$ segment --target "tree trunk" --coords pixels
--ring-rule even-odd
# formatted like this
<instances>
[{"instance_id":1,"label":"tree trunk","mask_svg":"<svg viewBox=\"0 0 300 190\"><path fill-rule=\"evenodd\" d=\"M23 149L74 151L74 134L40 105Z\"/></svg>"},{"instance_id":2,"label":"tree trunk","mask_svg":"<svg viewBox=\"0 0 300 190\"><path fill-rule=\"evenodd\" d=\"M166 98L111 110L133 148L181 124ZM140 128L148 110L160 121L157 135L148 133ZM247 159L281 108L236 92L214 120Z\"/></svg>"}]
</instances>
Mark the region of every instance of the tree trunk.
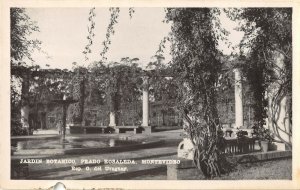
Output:
<instances>
[{"instance_id":1,"label":"tree trunk","mask_svg":"<svg viewBox=\"0 0 300 190\"><path fill-rule=\"evenodd\" d=\"M83 120L84 107L85 99L85 79L83 79L80 83L80 96L79 109L80 107L79 112L79 122L82 122Z\"/></svg>"},{"instance_id":2,"label":"tree trunk","mask_svg":"<svg viewBox=\"0 0 300 190\"><path fill-rule=\"evenodd\" d=\"M187 123L188 121L188 126L190 126L188 132L192 141L193 141L195 150L194 158L194 162L197 167L201 170L206 177L210 178L215 176L219 176L224 173L230 171L231 164L227 160L224 154L225 148L225 144L223 136L221 133L219 133L220 130L218 114L216 107L217 104L214 90L210 90L202 93L207 94L203 96L203 106L201 110L205 123L204 125L200 120L197 122L197 115L194 119L187 116L185 111L184 122L186 118Z\"/></svg>"},{"instance_id":3,"label":"tree trunk","mask_svg":"<svg viewBox=\"0 0 300 190\"><path fill-rule=\"evenodd\" d=\"M22 127L27 129L28 131L29 129L29 109L30 111L29 104L29 90L30 84L29 79L30 75L27 73L25 74L24 74L22 83L21 98L21 121Z\"/></svg>"},{"instance_id":4,"label":"tree trunk","mask_svg":"<svg viewBox=\"0 0 300 190\"><path fill-rule=\"evenodd\" d=\"M63 121L62 126L63 124L62 129L63 139L65 139L66 131L66 123L67 111L68 105L67 104L63 104L63 112L62 123Z\"/></svg>"},{"instance_id":5,"label":"tree trunk","mask_svg":"<svg viewBox=\"0 0 300 190\"><path fill-rule=\"evenodd\" d=\"M46 129L47 128L46 123L46 114L47 113L43 112L41 114L41 129Z\"/></svg>"}]
</instances>

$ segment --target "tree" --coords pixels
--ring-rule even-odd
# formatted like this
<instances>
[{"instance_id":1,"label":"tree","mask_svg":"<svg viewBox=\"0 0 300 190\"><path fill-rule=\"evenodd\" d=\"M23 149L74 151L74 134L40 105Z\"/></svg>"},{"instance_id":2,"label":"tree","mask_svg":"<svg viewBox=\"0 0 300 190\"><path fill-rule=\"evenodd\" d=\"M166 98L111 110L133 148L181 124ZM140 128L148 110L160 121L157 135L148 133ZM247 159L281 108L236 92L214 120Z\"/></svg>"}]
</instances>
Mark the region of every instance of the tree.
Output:
<instances>
[{"instance_id":1,"label":"tree","mask_svg":"<svg viewBox=\"0 0 300 190\"><path fill-rule=\"evenodd\" d=\"M30 60L31 61L33 61L31 55L35 48L36 49L40 49L40 47L41 41L40 41L36 39L35 40L29 39L29 37L33 32L37 32L40 30L39 29L36 23L32 21L28 15L27 16L26 12L24 8L11 8L10 11L10 23L11 33L10 37L11 41L10 51L11 57L11 64L17 65L24 64L24 62L23 62L26 58Z\"/></svg>"},{"instance_id":2,"label":"tree","mask_svg":"<svg viewBox=\"0 0 300 190\"><path fill-rule=\"evenodd\" d=\"M30 69L34 68L29 66L25 63L26 59L32 61L33 61L31 55L34 49L40 49L41 42L38 40L30 40L29 37L31 33L39 30L35 22L31 21L30 17L26 13L25 9L21 8L10 8L10 23L11 31L10 38L11 42L10 46L11 64L12 69L19 67L18 72L15 72L12 70L12 74L14 74L16 78L21 78L22 83L21 98L21 123L24 128L29 128L28 122L29 106L28 100L29 92L30 81L29 83L30 77ZM14 88L11 89L14 90ZM14 96L11 97L14 98Z\"/></svg>"},{"instance_id":3,"label":"tree","mask_svg":"<svg viewBox=\"0 0 300 190\"><path fill-rule=\"evenodd\" d=\"M219 28L219 23L217 17L219 11L217 9L201 8L176 8L172 9L167 9L167 21L172 23L172 38L171 36L172 45L171 49L172 55L172 64L174 75L179 84L178 88L180 103L178 109L181 110L183 116L187 123L186 130L195 147L195 155L194 160L198 168L202 170L205 176L209 177L218 176L228 171L230 166L227 161L224 154L224 146L223 137L219 120L217 108L217 95L219 79L222 72L222 64L220 60L221 54L217 48L218 40L224 37L219 33L227 34ZM215 32L217 29L219 32Z\"/></svg>"},{"instance_id":4,"label":"tree","mask_svg":"<svg viewBox=\"0 0 300 190\"><path fill-rule=\"evenodd\" d=\"M247 8L245 9L231 9L226 13L234 20L238 20L242 23L240 29L246 33L240 45L242 58L244 63L240 65L250 85L255 100L254 109L256 124L259 127L264 127L267 116L269 127L273 131L276 137L279 141L284 142L291 147L291 140L292 132L291 128L292 118L292 103L291 99L292 95L292 8ZM280 122L285 123L280 127Z\"/></svg>"}]
</instances>

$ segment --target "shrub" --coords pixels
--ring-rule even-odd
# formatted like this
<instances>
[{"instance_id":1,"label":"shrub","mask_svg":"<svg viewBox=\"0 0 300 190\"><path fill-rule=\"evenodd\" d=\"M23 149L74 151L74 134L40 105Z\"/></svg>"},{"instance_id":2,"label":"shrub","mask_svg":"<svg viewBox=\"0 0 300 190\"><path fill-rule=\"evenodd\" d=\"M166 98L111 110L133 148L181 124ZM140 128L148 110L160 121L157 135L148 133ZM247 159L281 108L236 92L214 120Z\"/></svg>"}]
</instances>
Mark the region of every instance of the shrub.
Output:
<instances>
[{"instance_id":1,"label":"shrub","mask_svg":"<svg viewBox=\"0 0 300 190\"><path fill-rule=\"evenodd\" d=\"M31 135L33 134L33 130L28 128L23 128L20 122L16 120L12 120L11 123L11 136L16 136Z\"/></svg>"}]
</instances>

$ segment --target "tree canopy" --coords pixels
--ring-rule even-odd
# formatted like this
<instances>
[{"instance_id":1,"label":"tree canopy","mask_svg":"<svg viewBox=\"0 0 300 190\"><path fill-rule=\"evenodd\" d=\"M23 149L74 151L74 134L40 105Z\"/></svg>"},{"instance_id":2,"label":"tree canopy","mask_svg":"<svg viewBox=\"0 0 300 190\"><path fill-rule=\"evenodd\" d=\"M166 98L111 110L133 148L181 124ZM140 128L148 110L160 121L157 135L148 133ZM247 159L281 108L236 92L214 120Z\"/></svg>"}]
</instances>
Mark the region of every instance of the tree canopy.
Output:
<instances>
[{"instance_id":1,"label":"tree canopy","mask_svg":"<svg viewBox=\"0 0 300 190\"><path fill-rule=\"evenodd\" d=\"M21 62L26 58L31 61L33 61L31 55L35 48L36 49L40 49L40 47L41 41L40 41L36 39L28 39L31 33L39 31L39 27L37 26L36 22L32 21L28 15L27 16L26 12L24 8L11 8L10 11L10 25L11 33L10 37L11 41L10 51L11 55L11 64L24 64L24 62Z\"/></svg>"}]
</instances>

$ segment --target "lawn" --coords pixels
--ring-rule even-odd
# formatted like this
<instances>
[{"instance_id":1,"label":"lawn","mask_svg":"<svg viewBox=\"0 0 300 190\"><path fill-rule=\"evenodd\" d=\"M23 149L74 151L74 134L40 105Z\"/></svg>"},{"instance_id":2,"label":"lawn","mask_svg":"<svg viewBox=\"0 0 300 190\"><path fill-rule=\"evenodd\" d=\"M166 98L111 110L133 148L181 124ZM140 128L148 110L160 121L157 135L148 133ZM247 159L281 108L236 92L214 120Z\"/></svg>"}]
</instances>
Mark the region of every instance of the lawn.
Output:
<instances>
[{"instance_id":1,"label":"lawn","mask_svg":"<svg viewBox=\"0 0 300 190\"><path fill-rule=\"evenodd\" d=\"M277 160L267 161L242 164L238 164L234 170L228 174L220 177L213 178L213 180L268 180L266 179L274 180L278 179L287 180L292 180L292 159L279 159ZM133 180L167 180L166 172L162 172L158 174L152 174L136 177L130 178ZM184 179L195 180L205 180L203 175L199 176L195 175L191 170L185 170L184 178Z\"/></svg>"},{"instance_id":2,"label":"lawn","mask_svg":"<svg viewBox=\"0 0 300 190\"><path fill-rule=\"evenodd\" d=\"M235 171L232 172L227 175L222 176L215 179L228 180L251 179L256 180L277 179L287 179L291 180L292 178L292 159L280 159L282 160L277 160L261 162L250 163L244 164L240 164L236 167Z\"/></svg>"}]
</instances>

